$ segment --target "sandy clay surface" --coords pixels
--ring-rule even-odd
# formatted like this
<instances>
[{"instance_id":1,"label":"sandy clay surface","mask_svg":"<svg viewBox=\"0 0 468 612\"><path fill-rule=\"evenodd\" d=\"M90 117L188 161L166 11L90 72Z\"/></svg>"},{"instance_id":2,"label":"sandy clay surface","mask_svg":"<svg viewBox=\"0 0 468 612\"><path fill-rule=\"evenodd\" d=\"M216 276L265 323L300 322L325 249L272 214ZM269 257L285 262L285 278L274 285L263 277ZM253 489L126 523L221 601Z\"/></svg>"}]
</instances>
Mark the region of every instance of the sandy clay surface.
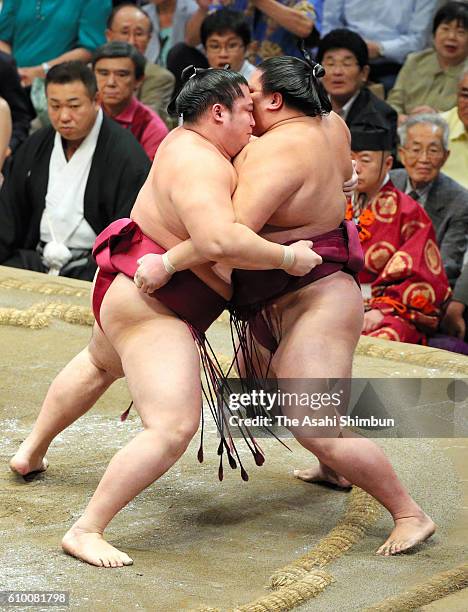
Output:
<instances>
[{"instance_id":1,"label":"sandy clay surface","mask_svg":"<svg viewBox=\"0 0 468 612\"><path fill-rule=\"evenodd\" d=\"M49 451L50 469L30 483L8 471L7 462L30 428L50 381L64 363L85 345L91 328L53 319L48 326L36 330L10 325L0 326L1 357L0 446L0 589L69 591L71 608L83 610L160 610L166 612L211 608L230 610L266 595L269 575L311 549L341 520L350 494L294 480L292 470L316 460L292 441L292 453L272 441L262 441L268 460L258 469L247 453L243 453L251 481L243 483L238 471L226 470L223 484L217 481L216 436L212 423L205 446L207 458L203 466L196 463L198 436L177 466L125 508L112 523L106 537L133 557L134 566L118 569L93 568L63 554L59 545L61 536L80 514L113 454L141 428L135 411L124 424L118 418L129 402L125 382L118 382L90 412L58 437ZM438 535L413 553L395 558L379 558L373 554L392 526L385 511L361 541L327 567L337 581L300 609L324 611L360 610L427 580L431 575L453 568L466 560L468 537L468 497L467 440L453 439L380 440L406 485L439 525ZM86 304L88 296L41 295L36 291L5 287L5 280L13 276L0 267L0 307L26 308L41 301ZM373 369L380 376L389 366L381 356L358 355L356 367L360 376ZM426 610L468 610L468 600L463 593L428 606ZM226 325L217 323L211 337L222 353L228 353ZM405 369L404 358L391 367ZM411 366L417 374L428 365Z\"/></svg>"}]
</instances>

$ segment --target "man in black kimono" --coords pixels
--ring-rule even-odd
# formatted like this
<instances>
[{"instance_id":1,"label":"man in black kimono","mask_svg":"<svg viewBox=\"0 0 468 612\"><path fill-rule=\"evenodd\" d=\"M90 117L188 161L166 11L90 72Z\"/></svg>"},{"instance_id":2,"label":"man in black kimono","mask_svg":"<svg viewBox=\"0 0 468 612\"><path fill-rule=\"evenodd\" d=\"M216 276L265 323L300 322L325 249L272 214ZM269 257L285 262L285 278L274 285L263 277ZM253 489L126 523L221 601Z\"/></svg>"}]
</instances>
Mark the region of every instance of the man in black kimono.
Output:
<instances>
[{"instance_id":1,"label":"man in black kimono","mask_svg":"<svg viewBox=\"0 0 468 612\"><path fill-rule=\"evenodd\" d=\"M20 147L14 157L11 169L0 193L0 264L9 266L92 281L96 267L90 253L95 237L113 220L128 216L138 193L149 171L150 163L144 151L132 135L103 115L96 94L97 89L94 74L81 62L67 62L51 69L47 75L46 88L51 126L36 132Z\"/></svg>"}]
</instances>

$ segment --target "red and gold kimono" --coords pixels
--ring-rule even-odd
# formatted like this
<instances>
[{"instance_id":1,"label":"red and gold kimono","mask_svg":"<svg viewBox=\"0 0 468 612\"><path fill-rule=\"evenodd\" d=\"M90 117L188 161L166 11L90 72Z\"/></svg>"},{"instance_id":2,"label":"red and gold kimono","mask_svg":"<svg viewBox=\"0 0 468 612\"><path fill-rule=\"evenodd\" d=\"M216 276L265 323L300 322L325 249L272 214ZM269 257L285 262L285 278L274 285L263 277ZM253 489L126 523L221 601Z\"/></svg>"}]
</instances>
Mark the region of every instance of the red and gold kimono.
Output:
<instances>
[{"instance_id":1,"label":"red and gold kimono","mask_svg":"<svg viewBox=\"0 0 468 612\"><path fill-rule=\"evenodd\" d=\"M443 313L443 307L450 294L450 286L444 269L431 220L422 207L388 181L359 217L360 237L365 259L365 269L358 275L361 284L371 284L371 297L365 300L366 310L378 309L385 315L378 328L365 334L369 336L410 343L426 344L426 336L436 331ZM350 206L346 217L353 215Z\"/></svg>"}]
</instances>

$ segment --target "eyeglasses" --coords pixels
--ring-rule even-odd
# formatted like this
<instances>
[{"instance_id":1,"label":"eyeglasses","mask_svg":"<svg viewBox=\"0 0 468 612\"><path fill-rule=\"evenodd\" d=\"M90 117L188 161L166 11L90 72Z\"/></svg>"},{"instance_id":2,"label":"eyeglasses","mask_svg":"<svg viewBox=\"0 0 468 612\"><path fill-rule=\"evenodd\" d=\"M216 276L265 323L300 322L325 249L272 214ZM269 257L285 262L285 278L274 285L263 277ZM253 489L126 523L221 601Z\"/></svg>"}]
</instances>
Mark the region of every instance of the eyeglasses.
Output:
<instances>
[{"instance_id":1,"label":"eyeglasses","mask_svg":"<svg viewBox=\"0 0 468 612\"><path fill-rule=\"evenodd\" d=\"M430 147L427 149L418 148L414 147L412 148L408 148L404 147L407 157L414 160L419 159L425 155L429 161L434 162L438 162L443 155L445 151L441 148L435 147Z\"/></svg>"},{"instance_id":2,"label":"eyeglasses","mask_svg":"<svg viewBox=\"0 0 468 612\"><path fill-rule=\"evenodd\" d=\"M233 53L239 50L244 47L243 43L238 41L232 41L223 45L215 42L209 43L206 46L206 50L212 53L219 54L223 49L229 53Z\"/></svg>"},{"instance_id":3,"label":"eyeglasses","mask_svg":"<svg viewBox=\"0 0 468 612\"><path fill-rule=\"evenodd\" d=\"M332 60L327 60L322 62L322 64L325 69L329 69L331 70L336 67L344 68L345 69L349 69L351 68L360 65L355 60L349 59L350 60L346 60L339 62Z\"/></svg>"}]
</instances>

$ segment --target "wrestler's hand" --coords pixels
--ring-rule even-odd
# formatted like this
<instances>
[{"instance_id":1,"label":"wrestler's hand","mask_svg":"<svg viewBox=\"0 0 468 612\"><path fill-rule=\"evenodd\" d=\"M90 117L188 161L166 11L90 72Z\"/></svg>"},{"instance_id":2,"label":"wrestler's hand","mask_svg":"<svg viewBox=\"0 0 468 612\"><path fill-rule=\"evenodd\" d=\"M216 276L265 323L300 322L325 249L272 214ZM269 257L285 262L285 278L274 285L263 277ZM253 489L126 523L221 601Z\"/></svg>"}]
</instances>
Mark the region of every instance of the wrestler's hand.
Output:
<instances>
[{"instance_id":1,"label":"wrestler's hand","mask_svg":"<svg viewBox=\"0 0 468 612\"><path fill-rule=\"evenodd\" d=\"M292 265L286 270L288 274L296 276L302 276L310 272L314 268L322 263L322 257L312 250L313 242L311 241L301 240L290 245L294 252L295 259Z\"/></svg>"},{"instance_id":2,"label":"wrestler's hand","mask_svg":"<svg viewBox=\"0 0 468 612\"><path fill-rule=\"evenodd\" d=\"M343 184L343 192L344 192L346 196L351 196L357 187L358 181L358 176L356 171L356 167L357 163L355 160L352 160L353 172L351 179L350 179Z\"/></svg>"},{"instance_id":3,"label":"wrestler's hand","mask_svg":"<svg viewBox=\"0 0 468 612\"><path fill-rule=\"evenodd\" d=\"M173 276L167 272L164 266L161 255L155 254L146 254L138 260L139 266L134 277L134 282L139 289L145 293L150 294L166 284L170 279Z\"/></svg>"},{"instance_id":4,"label":"wrestler's hand","mask_svg":"<svg viewBox=\"0 0 468 612\"><path fill-rule=\"evenodd\" d=\"M372 309L364 314L364 318L362 332L370 332L378 328L384 317L384 314L380 310L376 309Z\"/></svg>"}]
</instances>

